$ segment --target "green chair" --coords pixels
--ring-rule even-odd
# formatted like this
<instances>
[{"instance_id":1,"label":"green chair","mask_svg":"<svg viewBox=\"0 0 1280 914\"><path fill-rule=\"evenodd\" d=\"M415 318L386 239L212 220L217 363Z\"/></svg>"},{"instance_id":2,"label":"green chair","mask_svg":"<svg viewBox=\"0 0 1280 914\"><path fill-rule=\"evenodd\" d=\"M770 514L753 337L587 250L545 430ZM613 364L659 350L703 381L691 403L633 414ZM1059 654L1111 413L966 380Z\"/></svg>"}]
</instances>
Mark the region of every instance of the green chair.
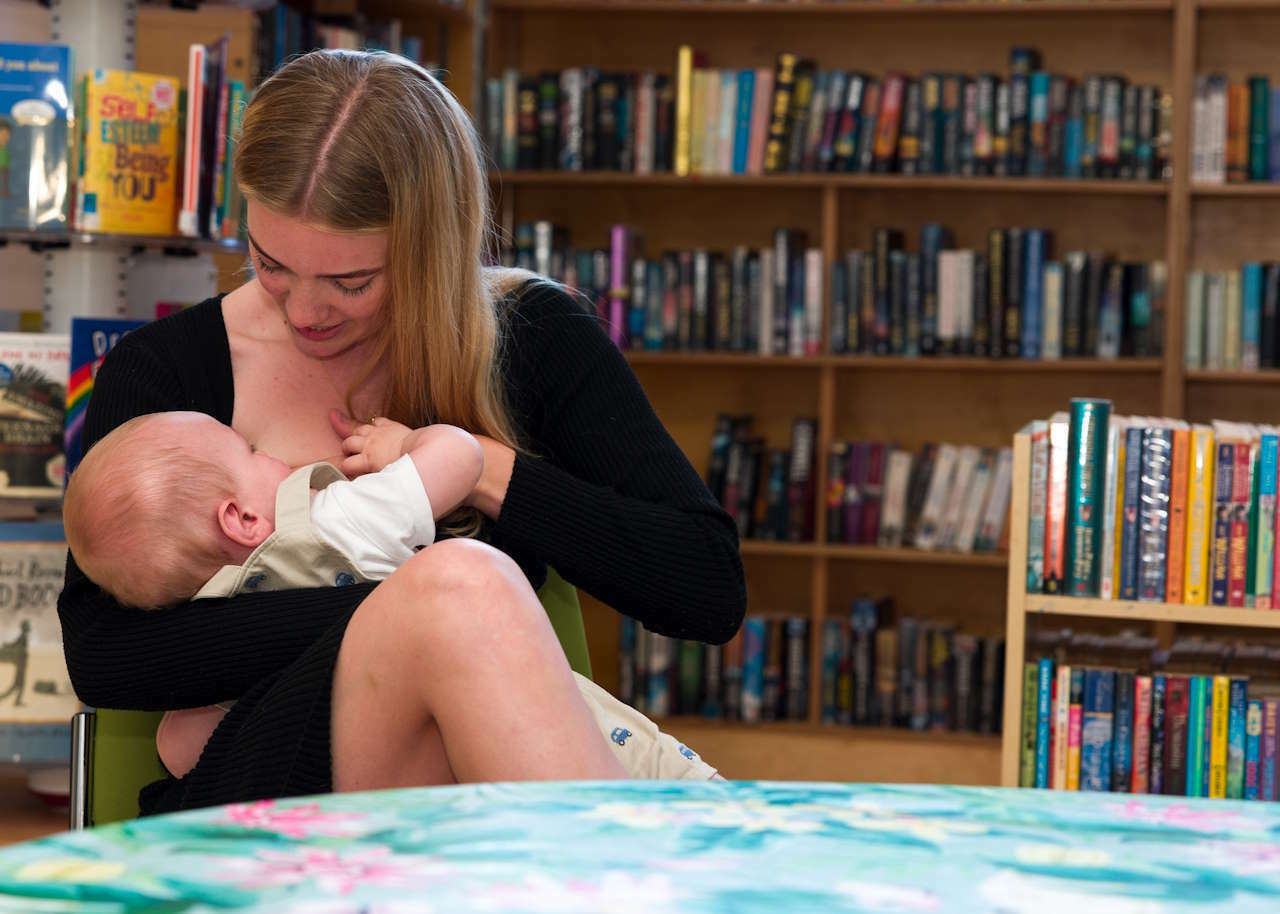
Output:
<instances>
[{"instance_id":1,"label":"green chair","mask_svg":"<svg viewBox=\"0 0 1280 914\"><path fill-rule=\"evenodd\" d=\"M138 813L137 796L145 785L167 776L156 755L155 734L163 713L100 709L78 713L72 720L72 751L70 803L70 829L77 830L136 817ZM589 657L577 590L549 567L547 579L538 593L572 669L584 676L591 678Z\"/></svg>"}]
</instances>

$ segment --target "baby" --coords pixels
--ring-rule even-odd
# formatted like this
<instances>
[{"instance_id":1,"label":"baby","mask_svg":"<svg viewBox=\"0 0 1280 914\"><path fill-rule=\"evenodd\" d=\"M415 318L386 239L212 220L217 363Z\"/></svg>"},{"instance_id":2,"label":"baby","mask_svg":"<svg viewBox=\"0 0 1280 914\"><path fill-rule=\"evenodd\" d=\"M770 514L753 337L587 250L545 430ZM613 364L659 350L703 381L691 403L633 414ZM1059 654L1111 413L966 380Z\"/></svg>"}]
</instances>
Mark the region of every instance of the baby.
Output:
<instances>
[{"instance_id":1,"label":"baby","mask_svg":"<svg viewBox=\"0 0 1280 914\"><path fill-rule=\"evenodd\" d=\"M192 599L232 596L247 591L342 585L382 579L435 539L435 519L449 514L471 492L483 470L483 453L472 435L453 426L435 425L413 430L384 418L374 420L377 434L366 437L357 462L369 472L349 482L332 464L316 463L297 470L256 450L233 429L200 412L163 412L135 418L113 430L90 449L69 479L64 504L64 522L69 549L86 576L127 606L159 609ZM576 683L620 763L633 779L718 779L716 771L642 714L575 673ZM194 766L226 707L167 712L156 736L161 761L174 776L182 777Z\"/></svg>"}]
</instances>

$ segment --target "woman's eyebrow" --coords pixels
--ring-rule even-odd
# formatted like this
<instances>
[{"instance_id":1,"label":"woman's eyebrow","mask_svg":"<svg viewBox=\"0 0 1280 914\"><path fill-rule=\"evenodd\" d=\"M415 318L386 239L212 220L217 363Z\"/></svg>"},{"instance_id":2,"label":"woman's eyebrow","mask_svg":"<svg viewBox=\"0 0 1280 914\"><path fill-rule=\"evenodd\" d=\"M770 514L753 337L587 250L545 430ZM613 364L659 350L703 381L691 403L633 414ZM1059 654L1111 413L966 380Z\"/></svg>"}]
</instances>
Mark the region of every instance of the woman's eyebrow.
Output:
<instances>
[{"instance_id":1,"label":"woman's eyebrow","mask_svg":"<svg viewBox=\"0 0 1280 914\"><path fill-rule=\"evenodd\" d=\"M383 271L383 266L359 269L338 274L318 274L318 278L329 279L351 279L372 276ZM265 251L252 235L248 233L248 237L254 248L256 248L260 256L291 272L293 272L279 260Z\"/></svg>"}]
</instances>

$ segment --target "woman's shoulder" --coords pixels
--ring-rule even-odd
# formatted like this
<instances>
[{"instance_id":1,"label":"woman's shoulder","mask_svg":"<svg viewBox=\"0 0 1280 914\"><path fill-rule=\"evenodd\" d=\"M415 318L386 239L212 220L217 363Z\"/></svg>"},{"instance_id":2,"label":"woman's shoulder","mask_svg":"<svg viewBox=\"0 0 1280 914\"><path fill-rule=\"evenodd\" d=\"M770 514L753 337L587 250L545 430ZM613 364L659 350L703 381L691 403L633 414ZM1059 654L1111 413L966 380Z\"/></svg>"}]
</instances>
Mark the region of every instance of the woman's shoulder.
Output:
<instances>
[{"instance_id":1,"label":"woman's shoulder","mask_svg":"<svg viewBox=\"0 0 1280 914\"><path fill-rule=\"evenodd\" d=\"M222 296L218 295L149 323L133 331L121 340L119 345L146 352L160 358L175 354L187 361L193 358L193 351L205 353L219 349L216 343L220 337L225 350L225 328L222 317Z\"/></svg>"}]
</instances>

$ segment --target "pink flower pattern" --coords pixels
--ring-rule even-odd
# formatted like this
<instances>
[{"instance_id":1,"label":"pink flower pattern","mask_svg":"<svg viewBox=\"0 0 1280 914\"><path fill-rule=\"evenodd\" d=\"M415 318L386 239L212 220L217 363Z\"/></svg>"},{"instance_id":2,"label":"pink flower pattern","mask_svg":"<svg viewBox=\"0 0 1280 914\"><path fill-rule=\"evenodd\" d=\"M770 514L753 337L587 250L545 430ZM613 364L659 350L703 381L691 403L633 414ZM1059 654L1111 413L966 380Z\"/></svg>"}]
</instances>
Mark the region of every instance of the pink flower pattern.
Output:
<instances>
[{"instance_id":1,"label":"pink flower pattern","mask_svg":"<svg viewBox=\"0 0 1280 914\"><path fill-rule=\"evenodd\" d=\"M351 837L359 835L367 818L365 814L351 813L323 812L319 804L315 803L289 807L282 807L272 800L263 800L251 803L230 805L225 808L225 823L240 827L268 831L299 840L311 837Z\"/></svg>"},{"instance_id":2,"label":"pink flower pattern","mask_svg":"<svg viewBox=\"0 0 1280 914\"><path fill-rule=\"evenodd\" d=\"M1111 804L1104 808L1123 819L1149 824L1174 827L1203 832L1233 831L1251 831L1254 823L1250 818L1228 810L1212 808L1206 805L1195 805L1184 803L1149 805L1137 800L1131 800L1122 805Z\"/></svg>"},{"instance_id":3,"label":"pink flower pattern","mask_svg":"<svg viewBox=\"0 0 1280 914\"><path fill-rule=\"evenodd\" d=\"M343 853L329 848L302 848L283 851L261 850L252 859L233 862L223 874L230 881L245 888L255 889L297 886L313 884L325 895L347 895L358 887L400 887L433 881L451 868L429 856L396 854L388 846L375 845Z\"/></svg>"}]
</instances>

